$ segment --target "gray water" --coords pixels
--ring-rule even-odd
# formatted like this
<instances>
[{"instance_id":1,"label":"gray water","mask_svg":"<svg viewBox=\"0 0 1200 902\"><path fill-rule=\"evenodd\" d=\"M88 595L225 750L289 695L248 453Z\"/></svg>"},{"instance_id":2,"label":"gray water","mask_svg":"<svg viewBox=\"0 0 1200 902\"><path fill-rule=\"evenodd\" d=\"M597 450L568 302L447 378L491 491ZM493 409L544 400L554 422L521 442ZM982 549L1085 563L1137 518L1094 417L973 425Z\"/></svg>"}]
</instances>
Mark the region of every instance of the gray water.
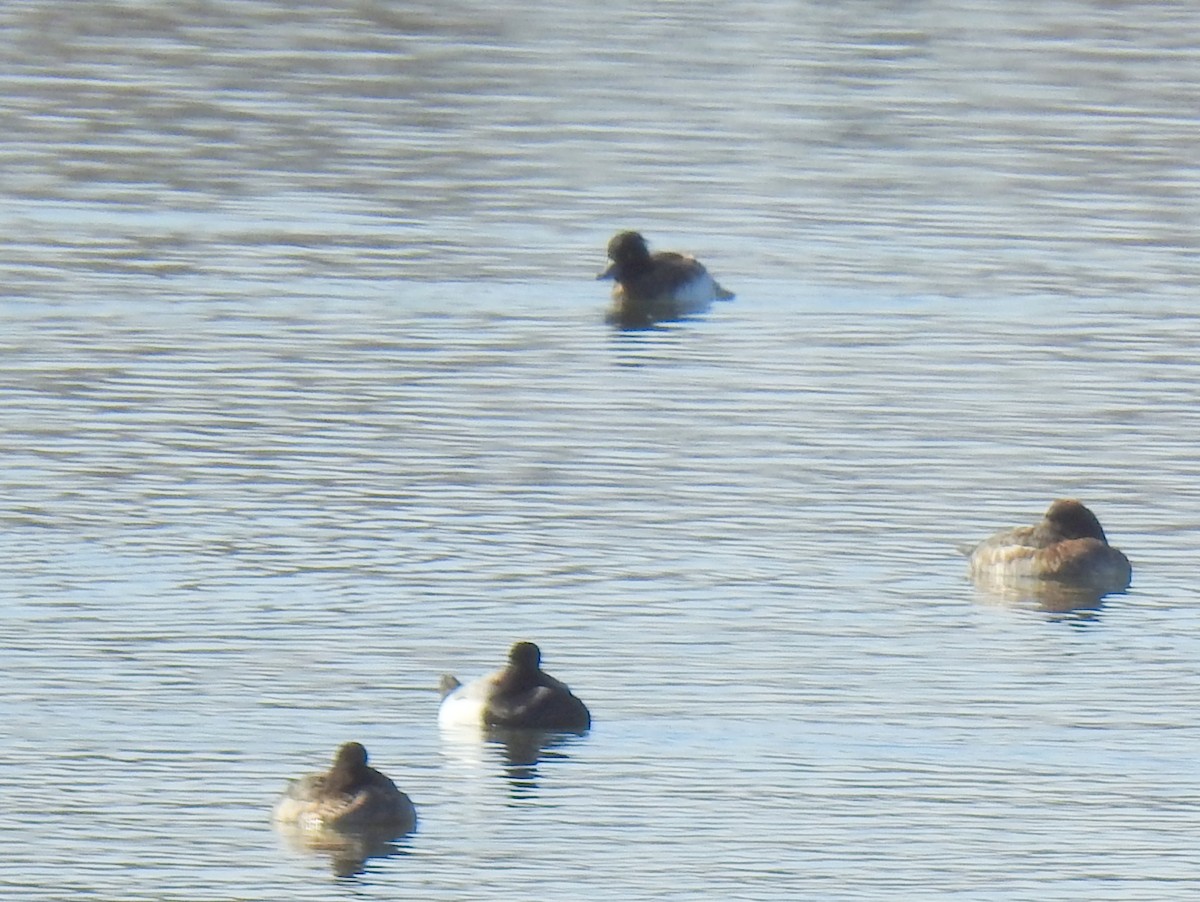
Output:
<instances>
[{"instance_id":1,"label":"gray water","mask_svg":"<svg viewBox=\"0 0 1200 902\"><path fill-rule=\"evenodd\" d=\"M0 245L0 588L5 646L0 704L0 889L18 899L1142 899L1190 898L1200 888L1196 565L1198 393L1200 7L1185 3L590 4L289 4L15 2L0 8ZM959 546L1036 518L1054 496L1083 498L1135 566L1131 590L1073 609L991 596L969 585ZM346 739L358 739L419 806L418 831L358 862L292 846L270 828L269 809L288 778L321 768ZM445 670L470 678L498 665L514 639L530 639L594 712L594 730L523 757L499 744L438 733L436 681ZM655 246L694 251L739 298L700 320L628 334L604 326L603 244L618 228L640 228Z\"/></svg>"}]
</instances>

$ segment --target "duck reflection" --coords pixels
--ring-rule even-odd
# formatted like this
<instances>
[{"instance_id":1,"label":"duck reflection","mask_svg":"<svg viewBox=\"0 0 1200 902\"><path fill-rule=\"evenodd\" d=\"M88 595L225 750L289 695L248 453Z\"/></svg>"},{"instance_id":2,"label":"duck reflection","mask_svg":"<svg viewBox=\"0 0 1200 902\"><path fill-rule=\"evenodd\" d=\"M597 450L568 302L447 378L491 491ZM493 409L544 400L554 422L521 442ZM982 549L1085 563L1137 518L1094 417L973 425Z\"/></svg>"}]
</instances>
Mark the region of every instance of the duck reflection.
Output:
<instances>
[{"instance_id":1,"label":"duck reflection","mask_svg":"<svg viewBox=\"0 0 1200 902\"><path fill-rule=\"evenodd\" d=\"M1002 579L975 577L973 581L977 591L986 603L1013 608L1023 608L1080 620L1097 620L1108 595L1125 594L1121 591L1107 592L1091 588L1082 588L1046 580L1028 579Z\"/></svg>"},{"instance_id":2,"label":"duck reflection","mask_svg":"<svg viewBox=\"0 0 1200 902\"><path fill-rule=\"evenodd\" d=\"M585 738L587 731L551 731L523 728L487 727L480 729L457 725L442 725L441 732L446 749L457 764L465 766L478 773L499 774L507 781L510 795L513 799L535 798L539 792L543 765L548 762L565 761L571 758L569 748Z\"/></svg>"},{"instance_id":3,"label":"duck reflection","mask_svg":"<svg viewBox=\"0 0 1200 902\"><path fill-rule=\"evenodd\" d=\"M366 871L368 861L375 859L385 859L409 854L407 837L389 835L395 831L371 829L341 830L330 828L318 830L307 829L293 825L276 824L277 831L288 847L295 852L328 857L332 871L336 877L349 878L358 876Z\"/></svg>"},{"instance_id":4,"label":"duck reflection","mask_svg":"<svg viewBox=\"0 0 1200 902\"><path fill-rule=\"evenodd\" d=\"M536 730L493 728L484 733L486 741L501 751L506 775L513 796L519 798L535 796L539 787L539 767L543 761L566 761L570 756L566 750L573 743L581 740L586 731L574 732L551 732Z\"/></svg>"}]
</instances>

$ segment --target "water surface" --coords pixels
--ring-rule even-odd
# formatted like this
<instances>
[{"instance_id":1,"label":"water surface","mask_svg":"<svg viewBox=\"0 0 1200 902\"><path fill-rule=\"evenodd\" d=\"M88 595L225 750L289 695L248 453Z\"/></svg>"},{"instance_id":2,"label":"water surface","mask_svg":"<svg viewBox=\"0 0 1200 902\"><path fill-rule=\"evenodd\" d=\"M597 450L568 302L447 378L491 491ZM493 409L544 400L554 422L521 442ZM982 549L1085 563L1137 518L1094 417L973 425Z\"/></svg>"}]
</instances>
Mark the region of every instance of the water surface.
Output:
<instances>
[{"instance_id":1,"label":"water surface","mask_svg":"<svg viewBox=\"0 0 1200 902\"><path fill-rule=\"evenodd\" d=\"M767 1L734 16L720 4L557 3L512 10L473 5L314 4L11 4L2 14L0 349L0 594L6 639L0 744L0 886L32 901L80 894L134 900L325 898L871 898L1164 899L1200 888L1196 702L1197 388L1195 96L1200 15L1187 4L872 4L846 9ZM958 546L1034 518L1064 494L1085 499L1135 566L1131 591L1065 613L995 598L970 586ZM320 767L351 738L418 803L418 832L356 868L290 847L267 823L285 779ZM548 667L590 704L595 729L537 753L438 733L435 688L444 670L469 678L495 667L514 638L538 641ZM639 227L656 245L695 251L739 297L702 320L622 334L601 323L606 287L593 281L612 231Z\"/></svg>"}]
</instances>

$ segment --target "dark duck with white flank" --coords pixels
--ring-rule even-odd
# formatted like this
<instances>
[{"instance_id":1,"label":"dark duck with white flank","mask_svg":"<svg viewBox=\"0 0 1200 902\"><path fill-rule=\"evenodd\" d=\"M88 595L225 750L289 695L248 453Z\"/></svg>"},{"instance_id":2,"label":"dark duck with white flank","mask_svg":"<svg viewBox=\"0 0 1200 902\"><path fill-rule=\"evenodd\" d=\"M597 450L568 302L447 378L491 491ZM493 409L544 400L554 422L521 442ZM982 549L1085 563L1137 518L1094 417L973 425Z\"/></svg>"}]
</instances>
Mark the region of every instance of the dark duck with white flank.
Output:
<instances>
[{"instance_id":1,"label":"dark duck with white flank","mask_svg":"<svg viewBox=\"0 0 1200 902\"><path fill-rule=\"evenodd\" d=\"M612 295L613 303L607 317L608 321L623 328L645 328L661 322L679 319L705 312L714 301L731 299L735 296L716 282L701 263L692 256L671 252L650 253L642 234L631 231L625 231L613 236L606 249L611 265L596 278L616 280Z\"/></svg>"},{"instance_id":2,"label":"dark duck with white flank","mask_svg":"<svg viewBox=\"0 0 1200 902\"><path fill-rule=\"evenodd\" d=\"M463 685L451 675L442 676L443 700L439 709L439 724L445 727L470 726L572 731L585 731L591 726L590 713L584 703L563 683L541 670L541 654L538 646L530 642L518 642L511 647L507 666Z\"/></svg>"}]
</instances>

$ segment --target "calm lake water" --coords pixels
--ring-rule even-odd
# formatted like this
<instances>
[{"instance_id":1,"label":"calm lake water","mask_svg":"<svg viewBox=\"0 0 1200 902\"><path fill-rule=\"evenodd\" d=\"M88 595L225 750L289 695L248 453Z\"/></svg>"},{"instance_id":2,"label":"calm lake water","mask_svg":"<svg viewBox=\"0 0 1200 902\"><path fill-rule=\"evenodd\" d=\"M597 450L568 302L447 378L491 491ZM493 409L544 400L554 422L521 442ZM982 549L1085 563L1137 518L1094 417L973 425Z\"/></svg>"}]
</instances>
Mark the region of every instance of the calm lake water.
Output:
<instances>
[{"instance_id":1,"label":"calm lake water","mask_svg":"<svg viewBox=\"0 0 1200 902\"><path fill-rule=\"evenodd\" d=\"M0 891L21 900L536 899L1181 899L1200 892L1200 607L1197 602L1200 285L1200 8L1191 3L706 3L310 3L11 2L0 9L0 215L0 603L5 641L0 699ZM1087 501L1135 566L1131 590L1073 611L992 596L969 585L959 546L1036 518L1059 495ZM362 860L293 847L269 825L270 808L288 778L319 769L351 738L417 802L418 831ZM594 712L594 730L533 751L438 732L436 685L443 671L470 678L498 666L513 640L530 639ZM619 228L640 228L655 246L695 251L739 298L703 319L630 334L604 326L603 245Z\"/></svg>"}]
</instances>

